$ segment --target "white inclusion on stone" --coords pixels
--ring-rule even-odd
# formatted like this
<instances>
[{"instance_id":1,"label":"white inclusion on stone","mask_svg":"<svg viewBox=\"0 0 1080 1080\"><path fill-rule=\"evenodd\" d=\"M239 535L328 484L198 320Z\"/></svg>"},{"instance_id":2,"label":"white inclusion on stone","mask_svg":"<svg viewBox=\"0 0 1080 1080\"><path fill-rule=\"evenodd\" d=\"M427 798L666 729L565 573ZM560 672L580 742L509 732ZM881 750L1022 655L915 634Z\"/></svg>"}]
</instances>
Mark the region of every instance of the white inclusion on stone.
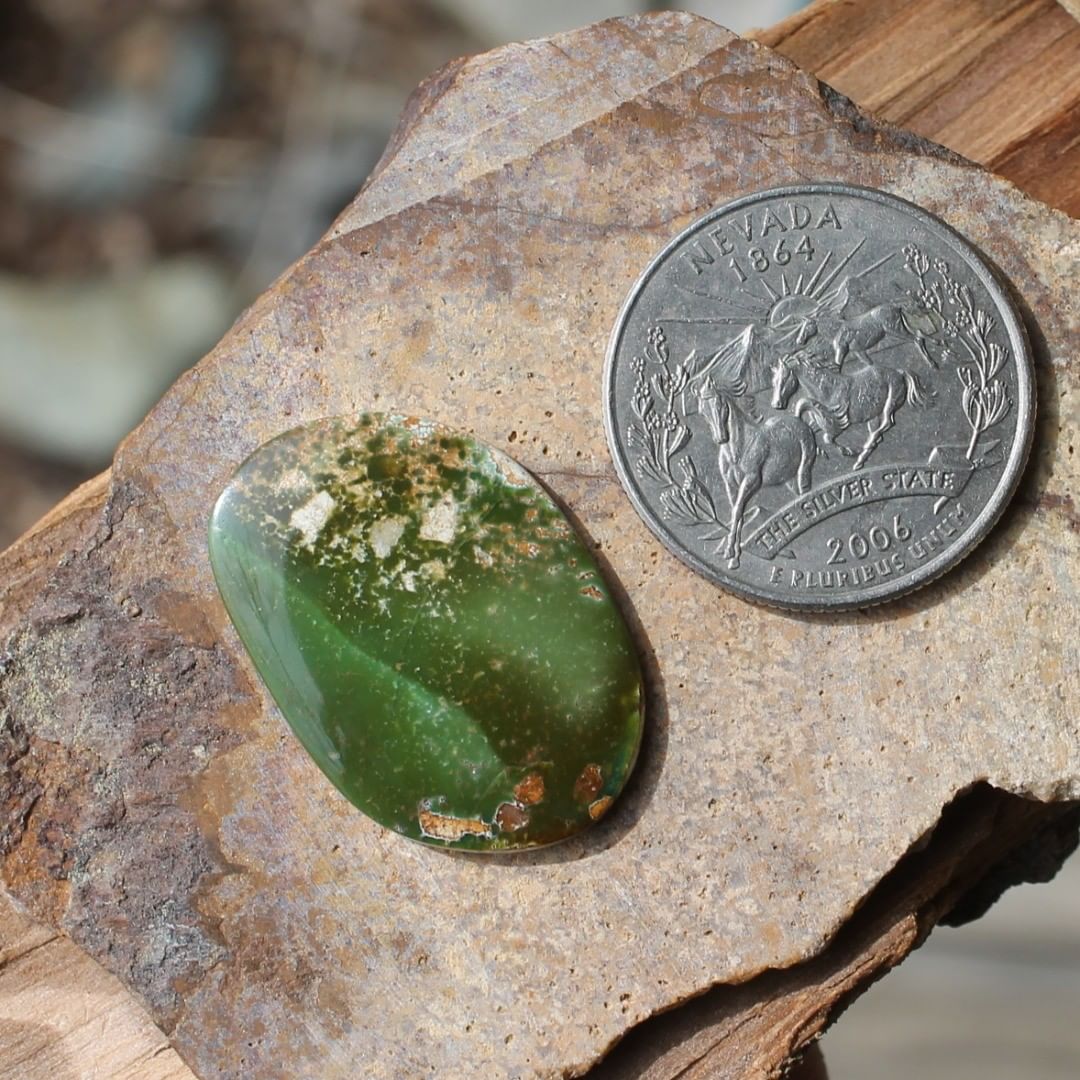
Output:
<instances>
[{"instance_id":1,"label":"white inclusion on stone","mask_svg":"<svg viewBox=\"0 0 1080 1080\"><path fill-rule=\"evenodd\" d=\"M488 447L488 453L483 455L479 463L480 468L485 474L494 479L518 488L529 487L534 487L535 483L529 473L513 459L502 452Z\"/></svg>"},{"instance_id":2,"label":"white inclusion on stone","mask_svg":"<svg viewBox=\"0 0 1080 1080\"><path fill-rule=\"evenodd\" d=\"M438 425L433 421L409 416L402 414L391 414L386 417L385 426L405 427L414 440L428 440L438 429Z\"/></svg>"},{"instance_id":3,"label":"white inclusion on stone","mask_svg":"<svg viewBox=\"0 0 1080 1080\"><path fill-rule=\"evenodd\" d=\"M300 532L304 546L311 549L336 506L335 499L328 493L320 490L303 505L294 511L290 518L290 526Z\"/></svg>"},{"instance_id":4,"label":"white inclusion on stone","mask_svg":"<svg viewBox=\"0 0 1080 1080\"><path fill-rule=\"evenodd\" d=\"M485 551L477 545L473 545L473 553L476 561L482 565L489 568L493 566L495 561L492 555Z\"/></svg>"},{"instance_id":5,"label":"white inclusion on stone","mask_svg":"<svg viewBox=\"0 0 1080 1080\"><path fill-rule=\"evenodd\" d=\"M434 559L424 563L420 567L420 572L427 578L434 581L443 581L447 576L445 564L438 560Z\"/></svg>"},{"instance_id":6,"label":"white inclusion on stone","mask_svg":"<svg viewBox=\"0 0 1080 1080\"><path fill-rule=\"evenodd\" d=\"M370 528L368 538L373 551L377 558L384 559L388 556L401 538L405 528L405 520L398 518L384 518L374 523Z\"/></svg>"},{"instance_id":7,"label":"white inclusion on stone","mask_svg":"<svg viewBox=\"0 0 1080 1080\"><path fill-rule=\"evenodd\" d=\"M277 482L277 490L283 494L303 492L305 489L310 490L311 486L311 480L304 472L297 468L292 468L281 474Z\"/></svg>"},{"instance_id":8,"label":"white inclusion on stone","mask_svg":"<svg viewBox=\"0 0 1080 1080\"><path fill-rule=\"evenodd\" d=\"M447 491L441 499L425 511L419 534L421 539L447 544L452 542L456 533L458 524L458 506L451 493Z\"/></svg>"}]
</instances>

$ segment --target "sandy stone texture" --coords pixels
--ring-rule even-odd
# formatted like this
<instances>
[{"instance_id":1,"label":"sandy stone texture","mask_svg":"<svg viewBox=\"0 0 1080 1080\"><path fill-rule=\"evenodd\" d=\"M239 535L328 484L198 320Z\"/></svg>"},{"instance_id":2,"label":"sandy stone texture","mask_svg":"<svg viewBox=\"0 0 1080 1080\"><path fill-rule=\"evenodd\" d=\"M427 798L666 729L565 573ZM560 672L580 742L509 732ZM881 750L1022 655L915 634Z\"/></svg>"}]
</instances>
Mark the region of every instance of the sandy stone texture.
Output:
<instances>
[{"instance_id":1,"label":"sandy stone texture","mask_svg":"<svg viewBox=\"0 0 1080 1080\"><path fill-rule=\"evenodd\" d=\"M322 242L254 305L201 364L178 382L118 453L110 482L4 556L0 671L3 882L20 904L63 929L135 990L200 1077L551 1077L580 1074L636 1023L716 984L740 982L816 955L901 857L934 829L944 805L979 781L1041 801L1080 799L1077 626L1077 274L1080 228L968 162L867 117L777 55L691 15L663 14L619 21L458 62L419 89L380 168ZM606 340L625 293L653 253L694 218L723 201L763 187L821 180L872 185L920 203L971 238L1016 287L1035 345L1041 403L1033 462L1003 523L961 568L911 597L865 613L799 617L753 607L709 585L664 551L637 517L615 479L601 426L601 371ZM636 780L607 819L581 839L508 860L456 857L410 844L356 813L309 761L256 681L213 587L205 546L211 503L239 461L265 440L302 421L368 409L417 413L500 446L546 482L598 548L638 638L650 680L648 732Z\"/></svg>"}]
</instances>

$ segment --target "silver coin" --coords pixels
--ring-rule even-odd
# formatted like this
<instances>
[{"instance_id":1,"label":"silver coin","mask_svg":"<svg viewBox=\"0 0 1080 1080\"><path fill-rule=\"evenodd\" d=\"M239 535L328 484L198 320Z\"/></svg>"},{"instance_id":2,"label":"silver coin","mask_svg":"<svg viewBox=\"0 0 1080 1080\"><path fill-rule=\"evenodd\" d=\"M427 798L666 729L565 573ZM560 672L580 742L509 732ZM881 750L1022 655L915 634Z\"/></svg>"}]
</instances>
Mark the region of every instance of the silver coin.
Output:
<instances>
[{"instance_id":1,"label":"silver coin","mask_svg":"<svg viewBox=\"0 0 1080 1080\"><path fill-rule=\"evenodd\" d=\"M889 599L923 585L959 561L985 536L1012 494L1027 458L1034 422L1034 377L1028 340L1018 313L991 269L962 237L939 220L902 199L868 188L825 184L761 191L708 213L666 246L636 283L616 323L605 367L605 422L616 468L635 508L665 545L695 570L744 597L784 608L812 610L860 607Z\"/></svg>"}]
</instances>

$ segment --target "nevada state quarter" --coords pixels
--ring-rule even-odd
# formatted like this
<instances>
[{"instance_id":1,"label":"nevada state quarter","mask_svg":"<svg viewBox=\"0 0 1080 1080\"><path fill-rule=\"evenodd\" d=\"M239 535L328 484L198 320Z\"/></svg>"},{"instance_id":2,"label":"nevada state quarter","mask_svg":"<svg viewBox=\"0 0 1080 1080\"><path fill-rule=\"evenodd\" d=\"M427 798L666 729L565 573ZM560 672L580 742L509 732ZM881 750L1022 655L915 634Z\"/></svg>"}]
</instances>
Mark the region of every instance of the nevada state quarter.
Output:
<instances>
[{"instance_id":1,"label":"nevada state quarter","mask_svg":"<svg viewBox=\"0 0 1080 1080\"><path fill-rule=\"evenodd\" d=\"M984 537L1012 495L1027 458L1034 422L1034 378L1028 341L1019 315L993 272L961 236L922 209L881 191L835 184L767 190L732 202L691 225L656 257L633 288L615 326L605 369L605 421L616 468L635 508L664 544L696 571L744 597L784 608L813 610L861 607L889 599L925 584L966 556Z\"/></svg>"}]
</instances>

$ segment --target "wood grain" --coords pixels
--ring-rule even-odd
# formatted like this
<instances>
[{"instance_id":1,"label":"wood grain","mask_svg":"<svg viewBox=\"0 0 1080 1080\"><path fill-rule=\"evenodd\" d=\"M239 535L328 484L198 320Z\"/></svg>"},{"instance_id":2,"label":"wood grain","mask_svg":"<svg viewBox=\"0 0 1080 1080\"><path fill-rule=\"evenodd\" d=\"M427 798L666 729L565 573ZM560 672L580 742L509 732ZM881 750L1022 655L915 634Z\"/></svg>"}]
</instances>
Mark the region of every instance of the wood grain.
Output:
<instances>
[{"instance_id":1,"label":"wood grain","mask_svg":"<svg viewBox=\"0 0 1080 1080\"><path fill-rule=\"evenodd\" d=\"M1080 23L1054 0L895 0L834 0L815 4L755 37L813 73L868 111L944 145L1010 179L1028 193L1077 217L1080 209Z\"/></svg>"},{"instance_id":2,"label":"wood grain","mask_svg":"<svg viewBox=\"0 0 1080 1080\"><path fill-rule=\"evenodd\" d=\"M21 916L7 900L0 895L0 1080L80 1080L85 1077L112 1078L119 1080L192 1080L193 1075L140 1005L120 983L68 939Z\"/></svg>"},{"instance_id":3,"label":"wood grain","mask_svg":"<svg viewBox=\"0 0 1080 1080\"><path fill-rule=\"evenodd\" d=\"M868 109L994 169L1037 197L1076 216L1080 207L1080 26L1053 0L827 0L756 36ZM4 901L0 908L0 1076L26 1080L97 1076L179 1078L192 1076L139 1005L116 981L66 939L28 921ZM906 914L892 906L878 925L864 918L856 948L846 938L839 964L845 972L868 962L883 970L903 957L942 912L940 902ZM669 1027L672 1045L653 1075L736 1075L716 1058L707 1025L677 1036L683 1009L652 1023L654 1037ZM106 474L77 492L48 516L49 527L76 533L91 529L109 481ZM825 954L820 984L809 986L808 1002L830 1007L847 983L829 972ZM975 878L1018 841L1023 829L979 851L982 863L967 875ZM1014 809L1023 826L1029 819Z\"/></svg>"}]
</instances>

